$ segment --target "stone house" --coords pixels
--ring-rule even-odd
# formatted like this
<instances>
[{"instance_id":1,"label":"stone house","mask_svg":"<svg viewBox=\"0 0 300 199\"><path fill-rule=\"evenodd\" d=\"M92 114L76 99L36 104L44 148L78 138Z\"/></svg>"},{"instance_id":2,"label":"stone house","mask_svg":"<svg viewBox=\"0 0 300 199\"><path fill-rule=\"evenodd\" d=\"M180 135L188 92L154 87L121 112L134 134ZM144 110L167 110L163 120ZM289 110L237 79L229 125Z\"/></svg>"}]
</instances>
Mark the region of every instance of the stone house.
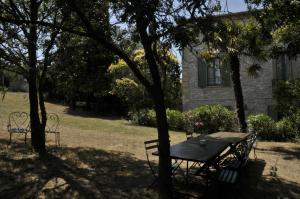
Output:
<instances>
[{"instance_id":1,"label":"stone house","mask_svg":"<svg viewBox=\"0 0 300 199\"><path fill-rule=\"evenodd\" d=\"M195 108L202 105L213 104L220 104L233 109L235 108L235 99L230 74L218 59L207 63L195 53L200 51L206 47L202 45L191 48L184 48L182 54L182 81L183 103L183 110L187 110ZM283 55L277 59L271 59L266 62L260 63L262 69L258 77L255 78L248 75L247 68L256 61L252 58L243 56L240 57L241 69L241 80L244 98L246 115L258 113L265 113L276 119L278 114L275 109L275 102L273 95L274 83L278 80L284 80L300 78L300 59L293 60L289 60L288 57ZM225 15L221 17L228 17L239 20L247 20L248 12L239 12Z\"/></svg>"}]
</instances>

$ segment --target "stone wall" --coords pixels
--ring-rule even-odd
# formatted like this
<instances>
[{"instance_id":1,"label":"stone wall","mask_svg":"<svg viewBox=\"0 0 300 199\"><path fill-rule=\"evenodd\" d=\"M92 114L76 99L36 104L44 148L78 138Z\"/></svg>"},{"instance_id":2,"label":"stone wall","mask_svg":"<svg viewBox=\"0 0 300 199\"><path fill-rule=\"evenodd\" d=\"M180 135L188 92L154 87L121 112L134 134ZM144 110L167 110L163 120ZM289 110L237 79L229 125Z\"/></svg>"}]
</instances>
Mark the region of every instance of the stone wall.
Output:
<instances>
[{"instance_id":1,"label":"stone wall","mask_svg":"<svg viewBox=\"0 0 300 199\"><path fill-rule=\"evenodd\" d=\"M198 88L198 75L197 56L192 52L188 49L184 49L182 62L183 68L182 82L183 96L183 109L186 110L198 107L198 106L208 104L219 104L230 107L235 108L235 101L234 96L233 87L211 86L204 88ZM262 71L260 72L260 76L256 78L250 77L247 72L247 68L254 61L249 58L245 57L240 57L241 63L241 79L244 97L246 114L263 112L264 113L268 113L268 106L274 105L274 101L272 98L272 90L273 68L273 61L271 60L264 63L260 63L262 67Z\"/></svg>"}]
</instances>

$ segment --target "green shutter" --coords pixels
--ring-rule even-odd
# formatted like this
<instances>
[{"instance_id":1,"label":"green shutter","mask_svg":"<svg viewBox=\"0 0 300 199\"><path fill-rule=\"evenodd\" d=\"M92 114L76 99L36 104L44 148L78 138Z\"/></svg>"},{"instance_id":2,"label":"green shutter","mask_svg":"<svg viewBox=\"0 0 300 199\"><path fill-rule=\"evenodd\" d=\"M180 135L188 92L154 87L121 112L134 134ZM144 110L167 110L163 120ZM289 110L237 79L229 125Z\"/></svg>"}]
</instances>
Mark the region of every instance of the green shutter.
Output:
<instances>
[{"instance_id":1,"label":"green shutter","mask_svg":"<svg viewBox=\"0 0 300 199\"><path fill-rule=\"evenodd\" d=\"M198 58L198 86L201 88L203 88L207 86L207 65L205 61L203 60L204 59Z\"/></svg>"},{"instance_id":2,"label":"green shutter","mask_svg":"<svg viewBox=\"0 0 300 199\"><path fill-rule=\"evenodd\" d=\"M231 86L231 73L230 66L228 62L229 61L224 61L224 62L221 67L220 70L221 70L222 86L227 87Z\"/></svg>"}]
</instances>

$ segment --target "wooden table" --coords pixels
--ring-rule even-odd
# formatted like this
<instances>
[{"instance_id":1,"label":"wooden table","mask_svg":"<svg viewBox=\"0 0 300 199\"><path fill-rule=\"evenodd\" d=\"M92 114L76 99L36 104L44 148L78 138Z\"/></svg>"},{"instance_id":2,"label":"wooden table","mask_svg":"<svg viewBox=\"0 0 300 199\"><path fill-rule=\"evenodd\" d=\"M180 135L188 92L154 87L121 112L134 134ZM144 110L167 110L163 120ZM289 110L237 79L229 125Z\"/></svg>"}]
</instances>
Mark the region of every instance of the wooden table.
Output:
<instances>
[{"instance_id":1,"label":"wooden table","mask_svg":"<svg viewBox=\"0 0 300 199\"><path fill-rule=\"evenodd\" d=\"M209 167L211 162L217 158L225 149L229 147L233 148L237 146L241 142L247 139L250 134L248 133L226 132L219 132L211 134L205 135L201 135L197 137L189 139L180 143L170 146L170 158L175 159L183 160L187 161L186 174L186 180L188 183L189 167L189 161L200 163L204 163L202 167ZM158 155L158 152L154 152L153 155Z\"/></svg>"}]
</instances>

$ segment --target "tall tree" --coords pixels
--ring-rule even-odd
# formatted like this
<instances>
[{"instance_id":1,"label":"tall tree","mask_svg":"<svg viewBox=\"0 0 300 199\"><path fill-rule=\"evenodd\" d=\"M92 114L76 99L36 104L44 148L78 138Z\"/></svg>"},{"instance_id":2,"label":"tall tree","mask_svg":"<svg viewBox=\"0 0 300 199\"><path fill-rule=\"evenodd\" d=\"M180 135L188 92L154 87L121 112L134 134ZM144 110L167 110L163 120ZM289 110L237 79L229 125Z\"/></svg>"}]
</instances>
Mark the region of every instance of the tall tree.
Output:
<instances>
[{"instance_id":1,"label":"tall tree","mask_svg":"<svg viewBox=\"0 0 300 199\"><path fill-rule=\"evenodd\" d=\"M2 60L4 63L4 70L11 71L20 75L26 78L29 84L30 119L32 143L33 148L42 155L46 152L45 143L45 128L47 119L43 93L44 89L44 81L47 70L51 63L51 58L55 44L56 38L58 36L60 29L51 29L48 27L40 26L35 23L20 23L20 21L29 21L33 22L40 21L49 21L59 27L62 25L62 16L61 12L57 7L54 1L48 0L43 0L39 1L35 0L26 1L16 0L17 1L8 0L0 2L0 8L2 12L0 15L0 20L2 23L0 25L0 53ZM39 109L41 112L41 118L39 115Z\"/></svg>"},{"instance_id":2,"label":"tall tree","mask_svg":"<svg viewBox=\"0 0 300 199\"><path fill-rule=\"evenodd\" d=\"M157 54L158 50L156 46L160 45L166 48L171 48L172 44L183 47L188 43L197 40L200 31L210 29L213 25L211 22L211 16L215 10L219 8L218 0L203 0L205 1L191 0L174 1L168 0L159 1L137 0L128 0L116 1L114 0L110 2L110 9L113 13L115 21L111 20L108 26L103 26L98 22L104 19L96 18L92 21L87 15L82 7L82 2L78 0L67 0L66 2L71 11L75 13L78 18L78 22L82 23L85 28L67 27L63 27L62 30L74 33L78 35L90 37L118 56L118 58L123 59L136 77L151 95L155 105L157 124L158 128L159 150L159 189L161 198L172 198L172 193L171 170L170 146L167 119L166 115L164 95L162 87L161 76L159 68L159 61ZM149 68L150 74L150 79L144 76L139 69L138 65L122 46L105 34L105 30L110 30L117 24L127 24L122 27L133 27L132 35L134 40L141 44L145 53L145 59ZM57 27L57 25L43 21L26 20L22 20L18 23L24 23L44 25L50 27ZM107 5L108 1L95 1L95 5L103 3Z\"/></svg>"},{"instance_id":3,"label":"tall tree","mask_svg":"<svg viewBox=\"0 0 300 199\"><path fill-rule=\"evenodd\" d=\"M244 102L243 93L240 76L240 70L241 66L240 61L240 56L246 56L255 58L256 62L248 66L249 75L257 76L261 67L258 63L265 61L267 56L266 52L264 50L267 44L269 44L269 40L264 40L261 34L261 26L252 18L248 18L247 22L240 21L236 19L232 19L224 17L216 17L215 26L215 30L204 33L204 39L208 45L208 49L201 54L208 59L218 58L223 61L223 65L229 65L230 67L231 79L233 83L236 105L237 114L239 121L241 132L247 132L247 125L245 117Z\"/></svg>"},{"instance_id":4,"label":"tall tree","mask_svg":"<svg viewBox=\"0 0 300 199\"><path fill-rule=\"evenodd\" d=\"M48 91L54 93L58 96L60 96L69 103L74 110L75 106L75 101L85 101L87 105L87 109L90 110L90 103L101 97L108 95L112 81L107 71L108 68L114 59L111 53L102 48L99 44L95 43L93 39L78 36L73 34L63 33L58 41L58 50L55 61L52 68L50 70L47 78L52 86L52 90Z\"/></svg>"},{"instance_id":5,"label":"tall tree","mask_svg":"<svg viewBox=\"0 0 300 199\"><path fill-rule=\"evenodd\" d=\"M158 44L170 49L172 43L184 45L188 42L197 38L200 29L205 29L210 26L209 21L207 16L212 14L212 7L208 7L206 1L182 1L174 2L169 0L163 1L146 1L134 0L112 1L112 10L116 19L120 23L126 23L128 27L134 27L132 34L136 36L132 38L143 46L145 54L145 59L150 72L150 78L145 77L139 69L139 65L133 59L124 49L120 48L118 42L113 41L102 33L104 27L94 27L81 9L79 1L66 1L71 9L76 13L80 20L85 26L85 31L86 35L94 39L125 61L136 77L151 95L155 106L157 124L158 128L159 150L159 181L160 197L165 198L172 198L172 193L171 170L170 147L167 118L166 115L164 93L162 87L161 74L159 68L159 60L157 55L158 51Z\"/></svg>"}]
</instances>

